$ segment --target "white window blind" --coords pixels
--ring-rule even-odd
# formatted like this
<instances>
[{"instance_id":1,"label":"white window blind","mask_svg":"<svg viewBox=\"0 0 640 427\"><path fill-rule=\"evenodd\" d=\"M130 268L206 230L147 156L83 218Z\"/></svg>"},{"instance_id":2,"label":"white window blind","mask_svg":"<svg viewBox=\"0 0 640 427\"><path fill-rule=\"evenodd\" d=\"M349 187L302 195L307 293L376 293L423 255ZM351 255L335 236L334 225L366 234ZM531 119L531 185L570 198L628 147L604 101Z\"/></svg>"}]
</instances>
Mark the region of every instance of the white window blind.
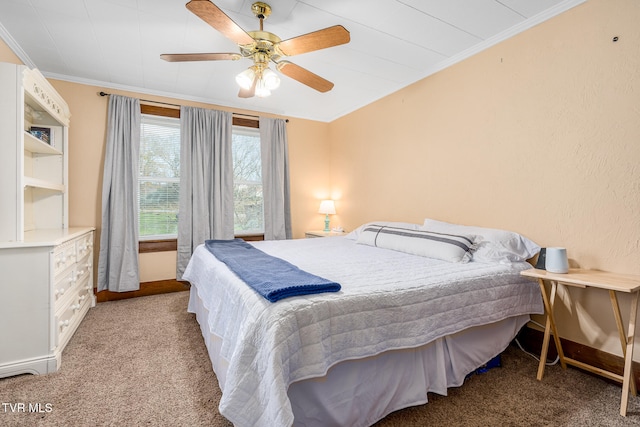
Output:
<instances>
[{"instance_id":1,"label":"white window blind","mask_svg":"<svg viewBox=\"0 0 640 427\"><path fill-rule=\"evenodd\" d=\"M177 238L177 231L179 198L180 160L180 124L179 119L167 117L142 114L141 131L139 173L139 228L140 240Z\"/></svg>"},{"instance_id":2,"label":"white window blind","mask_svg":"<svg viewBox=\"0 0 640 427\"><path fill-rule=\"evenodd\" d=\"M264 212L262 188L262 174L260 139L259 130L253 128L233 126L233 143L232 147L234 175L234 228L236 235L259 234L264 232Z\"/></svg>"}]
</instances>

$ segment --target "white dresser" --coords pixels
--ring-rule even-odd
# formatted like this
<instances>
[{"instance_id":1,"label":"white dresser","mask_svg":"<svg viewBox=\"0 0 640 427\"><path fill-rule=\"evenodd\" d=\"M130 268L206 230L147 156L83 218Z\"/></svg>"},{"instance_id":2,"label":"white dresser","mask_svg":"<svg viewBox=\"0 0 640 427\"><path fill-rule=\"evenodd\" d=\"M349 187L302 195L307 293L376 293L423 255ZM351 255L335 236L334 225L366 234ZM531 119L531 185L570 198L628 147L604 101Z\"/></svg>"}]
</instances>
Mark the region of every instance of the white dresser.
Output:
<instances>
[{"instance_id":1,"label":"white dresser","mask_svg":"<svg viewBox=\"0 0 640 427\"><path fill-rule=\"evenodd\" d=\"M53 230L25 233L25 240L17 244L0 243L0 270L2 277L0 288L0 378L23 373L43 374L54 372L60 367L62 351L91 306L96 306L93 290L93 250L94 232L92 228L70 228L62 230Z\"/></svg>"},{"instance_id":2,"label":"white dresser","mask_svg":"<svg viewBox=\"0 0 640 427\"><path fill-rule=\"evenodd\" d=\"M90 307L96 304L93 291L93 251L94 227L69 228L68 201L68 162L70 111L64 100L38 70L15 64L0 63L0 210L0 377L24 373L42 374L55 371L60 367L61 353Z\"/></svg>"}]
</instances>

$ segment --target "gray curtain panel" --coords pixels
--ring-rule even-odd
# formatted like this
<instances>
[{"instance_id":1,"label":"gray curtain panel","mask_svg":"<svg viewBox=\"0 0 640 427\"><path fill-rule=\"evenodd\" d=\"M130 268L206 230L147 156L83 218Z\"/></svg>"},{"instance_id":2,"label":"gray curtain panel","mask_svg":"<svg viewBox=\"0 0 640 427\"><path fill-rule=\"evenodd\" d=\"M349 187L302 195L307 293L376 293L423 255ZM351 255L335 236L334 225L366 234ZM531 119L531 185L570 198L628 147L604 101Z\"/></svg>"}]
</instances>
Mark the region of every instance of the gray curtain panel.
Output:
<instances>
[{"instance_id":1,"label":"gray curtain panel","mask_svg":"<svg viewBox=\"0 0 640 427\"><path fill-rule=\"evenodd\" d=\"M264 204L265 240L275 240L288 239L292 238L291 223L289 176L287 131L285 120L260 117L259 122L261 145L262 175Z\"/></svg>"},{"instance_id":2,"label":"gray curtain panel","mask_svg":"<svg viewBox=\"0 0 640 427\"><path fill-rule=\"evenodd\" d=\"M141 113L139 99L110 94L108 109L107 137L104 163L102 201L102 223L97 281L98 291L107 290L117 292L139 290L138 245L138 181Z\"/></svg>"},{"instance_id":3,"label":"gray curtain panel","mask_svg":"<svg viewBox=\"0 0 640 427\"><path fill-rule=\"evenodd\" d=\"M181 147L180 192L177 249L177 279L181 278L195 248L208 239L234 239L233 167L232 150L232 114L228 112L184 106L181 109Z\"/></svg>"}]
</instances>

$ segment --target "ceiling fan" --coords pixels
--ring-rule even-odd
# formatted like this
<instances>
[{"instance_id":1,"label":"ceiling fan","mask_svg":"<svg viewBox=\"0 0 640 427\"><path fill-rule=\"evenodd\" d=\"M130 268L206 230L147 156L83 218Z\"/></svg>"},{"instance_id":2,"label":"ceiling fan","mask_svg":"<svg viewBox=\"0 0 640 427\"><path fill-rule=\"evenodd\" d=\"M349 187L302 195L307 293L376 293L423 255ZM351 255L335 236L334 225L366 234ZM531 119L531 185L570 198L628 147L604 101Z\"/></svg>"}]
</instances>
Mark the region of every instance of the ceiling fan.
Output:
<instances>
[{"instance_id":1,"label":"ceiling fan","mask_svg":"<svg viewBox=\"0 0 640 427\"><path fill-rule=\"evenodd\" d=\"M326 92L332 89L334 84L304 68L281 58L310 52L347 43L350 41L350 34L342 25L337 25L282 41L277 35L263 30L263 22L271 13L271 6L262 2L254 2L251 9L260 22L260 29L256 31L245 31L212 2L208 0L191 0L185 5L189 10L238 45L240 53L208 53L162 54L161 58L169 62L198 61L253 59L253 65L235 77L241 89L238 96L244 98L269 96L272 90L279 86L280 80L277 74L269 68L269 63L273 62L281 73L320 92Z\"/></svg>"}]
</instances>

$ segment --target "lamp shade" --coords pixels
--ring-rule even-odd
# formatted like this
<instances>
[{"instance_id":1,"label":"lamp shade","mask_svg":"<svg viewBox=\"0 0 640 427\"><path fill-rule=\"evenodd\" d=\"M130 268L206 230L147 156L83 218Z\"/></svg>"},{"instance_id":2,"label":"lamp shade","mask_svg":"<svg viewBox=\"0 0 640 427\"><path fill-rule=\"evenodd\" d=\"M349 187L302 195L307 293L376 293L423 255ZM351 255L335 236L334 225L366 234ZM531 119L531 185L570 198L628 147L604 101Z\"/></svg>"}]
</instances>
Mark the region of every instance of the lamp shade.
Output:
<instances>
[{"instance_id":1,"label":"lamp shade","mask_svg":"<svg viewBox=\"0 0 640 427\"><path fill-rule=\"evenodd\" d=\"M278 75L270 69L266 68L262 74L262 79L264 82L265 87L269 90L273 90L278 88L280 84L280 79Z\"/></svg>"},{"instance_id":2,"label":"lamp shade","mask_svg":"<svg viewBox=\"0 0 640 427\"><path fill-rule=\"evenodd\" d=\"M261 98L266 97L271 95L271 93L270 89L266 86L265 82L262 77L259 77L258 81L257 82L255 90L255 94L256 96Z\"/></svg>"},{"instance_id":3,"label":"lamp shade","mask_svg":"<svg viewBox=\"0 0 640 427\"><path fill-rule=\"evenodd\" d=\"M336 214L334 201L332 200L322 200L320 206L318 213L323 214Z\"/></svg>"},{"instance_id":4,"label":"lamp shade","mask_svg":"<svg viewBox=\"0 0 640 427\"><path fill-rule=\"evenodd\" d=\"M253 83L255 77L255 73L252 68L248 68L241 73L236 76L236 81L240 87L246 90L250 89Z\"/></svg>"}]
</instances>

